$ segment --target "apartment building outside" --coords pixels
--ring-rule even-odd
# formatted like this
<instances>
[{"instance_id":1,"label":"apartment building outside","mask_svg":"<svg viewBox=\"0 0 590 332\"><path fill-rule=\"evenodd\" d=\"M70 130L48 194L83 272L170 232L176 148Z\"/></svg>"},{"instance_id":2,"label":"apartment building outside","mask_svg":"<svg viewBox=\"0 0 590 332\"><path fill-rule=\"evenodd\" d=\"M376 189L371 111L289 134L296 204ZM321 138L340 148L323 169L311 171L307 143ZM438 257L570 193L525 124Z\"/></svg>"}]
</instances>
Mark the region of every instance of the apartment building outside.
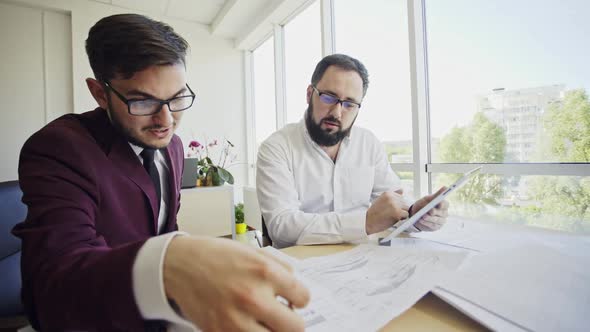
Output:
<instances>
[{"instance_id":1,"label":"apartment building outside","mask_svg":"<svg viewBox=\"0 0 590 332\"><path fill-rule=\"evenodd\" d=\"M542 116L549 105L560 102L565 92L565 84L510 90L502 88L494 89L491 93L477 96L477 110L483 112L489 119L502 127L505 131L507 144L506 149L505 162L528 162L533 161L542 128Z\"/></svg>"}]
</instances>

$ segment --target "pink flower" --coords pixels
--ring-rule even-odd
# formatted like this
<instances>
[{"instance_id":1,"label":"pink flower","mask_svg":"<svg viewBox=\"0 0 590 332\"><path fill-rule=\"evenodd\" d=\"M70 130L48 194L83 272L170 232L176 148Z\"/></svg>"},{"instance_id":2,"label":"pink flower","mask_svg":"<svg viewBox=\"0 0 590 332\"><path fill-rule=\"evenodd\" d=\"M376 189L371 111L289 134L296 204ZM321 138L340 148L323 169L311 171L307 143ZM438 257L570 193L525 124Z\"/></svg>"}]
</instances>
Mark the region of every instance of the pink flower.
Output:
<instances>
[{"instance_id":1,"label":"pink flower","mask_svg":"<svg viewBox=\"0 0 590 332\"><path fill-rule=\"evenodd\" d=\"M197 141L191 141L188 146L191 148L197 148L203 146Z\"/></svg>"}]
</instances>

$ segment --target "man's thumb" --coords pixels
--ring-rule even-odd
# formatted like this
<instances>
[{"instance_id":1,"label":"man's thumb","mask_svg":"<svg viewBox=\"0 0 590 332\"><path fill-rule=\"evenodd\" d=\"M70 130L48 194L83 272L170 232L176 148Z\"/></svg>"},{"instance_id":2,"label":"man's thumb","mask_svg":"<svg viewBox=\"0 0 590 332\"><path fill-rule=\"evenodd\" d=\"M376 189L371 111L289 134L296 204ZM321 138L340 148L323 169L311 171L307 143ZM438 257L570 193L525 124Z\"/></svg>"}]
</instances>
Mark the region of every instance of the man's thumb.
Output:
<instances>
[{"instance_id":1,"label":"man's thumb","mask_svg":"<svg viewBox=\"0 0 590 332\"><path fill-rule=\"evenodd\" d=\"M448 187L444 186L440 188L439 189L438 191L431 195L430 196L431 199L433 199L440 194L444 192L447 188Z\"/></svg>"}]
</instances>

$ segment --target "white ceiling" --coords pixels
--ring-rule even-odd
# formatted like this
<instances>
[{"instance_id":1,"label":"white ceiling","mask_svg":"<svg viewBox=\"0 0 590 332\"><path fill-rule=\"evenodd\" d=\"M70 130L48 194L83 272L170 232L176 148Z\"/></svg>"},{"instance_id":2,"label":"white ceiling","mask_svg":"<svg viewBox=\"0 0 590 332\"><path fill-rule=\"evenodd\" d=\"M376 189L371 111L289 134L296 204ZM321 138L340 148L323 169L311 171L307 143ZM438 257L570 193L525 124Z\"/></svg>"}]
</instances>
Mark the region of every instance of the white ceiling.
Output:
<instances>
[{"instance_id":1,"label":"white ceiling","mask_svg":"<svg viewBox=\"0 0 590 332\"><path fill-rule=\"evenodd\" d=\"M244 49L250 49L254 46L263 38L271 33L273 23L281 24L294 13L299 11L314 0L89 0L103 3L122 8L142 11L176 19L180 19L207 25L211 33L215 36L234 40L237 48Z\"/></svg>"}]
</instances>

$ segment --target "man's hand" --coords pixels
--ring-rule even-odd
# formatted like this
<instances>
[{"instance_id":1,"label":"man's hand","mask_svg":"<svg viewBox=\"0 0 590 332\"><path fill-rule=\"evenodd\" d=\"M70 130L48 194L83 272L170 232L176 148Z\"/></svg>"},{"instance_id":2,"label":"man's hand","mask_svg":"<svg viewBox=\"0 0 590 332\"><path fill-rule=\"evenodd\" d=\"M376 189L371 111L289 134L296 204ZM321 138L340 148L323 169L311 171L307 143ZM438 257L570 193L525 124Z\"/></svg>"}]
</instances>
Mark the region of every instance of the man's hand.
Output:
<instances>
[{"instance_id":1,"label":"man's hand","mask_svg":"<svg viewBox=\"0 0 590 332\"><path fill-rule=\"evenodd\" d=\"M378 197L367 211L366 216L366 231L368 235L386 230L400 220L408 217L408 206L404 201L402 195L403 191L401 189L394 192L385 192Z\"/></svg>"},{"instance_id":2,"label":"man's hand","mask_svg":"<svg viewBox=\"0 0 590 332\"><path fill-rule=\"evenodd\" d=\"M420 220L415 224L416 228L422 231L434 231L440 229L444 224L448 215L448 211L449 203L445 200L438 204L432 209L420 218ZM427 204L438 195L448 188L442 186L437 192L431 195L428 195L420 199L413 204L410 211L410 216L416 211L418 211Z\"/></svg>"},{"instance_id":3,"label":"man's hand","mask_svg":"<svg viewBox=\"0 0 590 332\"><path fill-rule=\"evenodd\" d=\"M304 320L290 308L276 300L276 296L280 295L295 307L304 307L310 298L307 288L295 278L290 267L285 263L267 253L239 243L224 239L184 236L178 236L173 239L167 250L164 262L164 284L167 297L177 304L185 318L195 323L203 331L304 331Z\"/></svg>"}]
</instances>

